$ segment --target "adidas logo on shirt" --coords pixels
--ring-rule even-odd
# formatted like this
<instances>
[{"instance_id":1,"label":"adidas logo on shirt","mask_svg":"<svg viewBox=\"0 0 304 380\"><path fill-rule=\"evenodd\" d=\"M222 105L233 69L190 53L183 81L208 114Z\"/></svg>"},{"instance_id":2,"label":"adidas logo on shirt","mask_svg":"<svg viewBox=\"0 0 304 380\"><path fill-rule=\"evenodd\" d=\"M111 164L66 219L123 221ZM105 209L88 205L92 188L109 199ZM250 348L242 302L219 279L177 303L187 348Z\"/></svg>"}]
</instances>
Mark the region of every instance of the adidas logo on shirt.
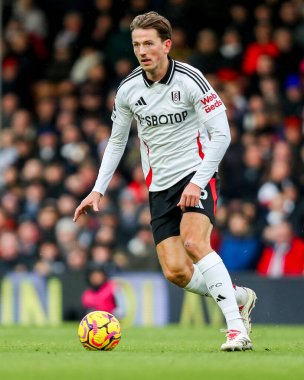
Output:
<instances>
[{"instance_id":1,"label":"adidas logo on shirt","mask_svg":"<svg viewBox=\"0 0 304 380\"><path fill-rule=\"evenodd\" d=\"M140 98L135 104L136 106L143 105L147 105L147 104L143 98L144 97L140 97Z\"/></svg>"}]
</instances>

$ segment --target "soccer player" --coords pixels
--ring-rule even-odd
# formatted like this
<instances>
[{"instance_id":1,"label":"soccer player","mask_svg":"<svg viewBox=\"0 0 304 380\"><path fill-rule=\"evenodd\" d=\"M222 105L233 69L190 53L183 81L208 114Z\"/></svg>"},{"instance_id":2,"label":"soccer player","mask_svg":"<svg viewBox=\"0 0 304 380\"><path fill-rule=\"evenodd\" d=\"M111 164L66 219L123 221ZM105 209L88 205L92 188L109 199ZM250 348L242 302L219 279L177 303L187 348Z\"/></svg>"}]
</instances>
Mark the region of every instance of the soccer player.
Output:
<instances>
[{"instance_id":1,"label":"soccer player","mask_svg":"<svg viewBox=\"0 0 304 380\"><path fill-rule=\"evenodd\" d=\"M173 60L169 56L171 45L171 25L167 19L155 12L150 12L135 17L130 26L134 51L140 65L118 86L112 117L113 124L111 136L104 155L96 182L91 192L80 204L75 211L74 221L90 207L97 212L100 198L105 192L123 154L127 141L132 119L136 118L140 145L142 165L148 188L152 229L159 259L164 275L168 280L190 292L213 297L223 312L228 328L226 341L220 348L225 351L244 350L253 348L249 335L251 329L250 314L256 300L256 295L251 289L233 286L229 274L220 257L210 246L210 236L214 222L219 183L217 169L230 143L230 132L224 104L200 71L190 65Z\"/></svg>"}]
</instances>

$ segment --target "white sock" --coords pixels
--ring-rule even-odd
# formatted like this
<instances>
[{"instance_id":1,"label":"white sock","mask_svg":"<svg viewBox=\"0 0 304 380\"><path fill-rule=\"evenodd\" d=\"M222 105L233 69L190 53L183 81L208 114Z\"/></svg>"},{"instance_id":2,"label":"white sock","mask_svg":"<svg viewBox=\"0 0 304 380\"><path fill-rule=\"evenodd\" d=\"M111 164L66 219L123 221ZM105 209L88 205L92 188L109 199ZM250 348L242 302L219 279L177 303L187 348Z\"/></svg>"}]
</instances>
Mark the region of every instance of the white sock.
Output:
<instances>
[{"instance_id":1,"label":"white sock","mask_svg":"<svg viewBox=\"0 0 304 380\"><path fill-rule=\"evenodd\" d=\"M235 292L232 284L230 276L223 262L218 254L214 251L204 257L196 264L203 275L207 286L211 295L218 304L222 311L225 317L228 329L238 330L246 334L246 330L243 323L236 300Z\"/></svg>"},{"instance_id":2,"label":"white sock","mask_svg":"<svg viewBox=\"0 0 304 380\"><path fill-rule=\"evenodd\" d=\"M210 296L210 294L206 285L205 279L204 278L198 267L194 263L193 268L194 266L194 271L192 277L190 281L185 287L184 289L190 292L204 296Z\"/></svg>"},{"instance_id":3,"label":"white sock","mask_svg":"<svg viewBox=\"0 0 304 380\"><path fill-rule=\"evenodd\" d=\"M207 287L204 276L203 276L198 267L195 263L194 266L193 264L194 270L193 275L190 281L184 288L186 290L193 293L203 296L207 297L211 297L211 295ZM235 291L236 300L239 307L244 305L247 301L248 297L248 295L246 291L243 287L238 287L240 286L233 285L233 287Z\"/></svg>"}]
</instances>

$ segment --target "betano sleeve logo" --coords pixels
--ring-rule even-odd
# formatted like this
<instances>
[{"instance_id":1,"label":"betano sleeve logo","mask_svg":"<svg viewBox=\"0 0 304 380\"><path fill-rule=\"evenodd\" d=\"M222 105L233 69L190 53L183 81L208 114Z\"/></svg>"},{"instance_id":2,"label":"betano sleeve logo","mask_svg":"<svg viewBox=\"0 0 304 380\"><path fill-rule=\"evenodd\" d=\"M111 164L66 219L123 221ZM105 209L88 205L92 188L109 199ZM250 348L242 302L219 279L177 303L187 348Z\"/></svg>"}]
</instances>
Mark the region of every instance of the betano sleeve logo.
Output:
<instances>
[{"instance_id":1,"label":"betano sleeve logo","mask_svg":"<svg viewBox=\"0 0 304 380\"><path fill-rule=\"evenodd\" d=\"M204 109L206 113L208 113L223 105L223 103L215 93L211 93L210 95L206 96L202 99L200 99L200 101L203 105L203 109Z\"/></svg>"}]
</instances>

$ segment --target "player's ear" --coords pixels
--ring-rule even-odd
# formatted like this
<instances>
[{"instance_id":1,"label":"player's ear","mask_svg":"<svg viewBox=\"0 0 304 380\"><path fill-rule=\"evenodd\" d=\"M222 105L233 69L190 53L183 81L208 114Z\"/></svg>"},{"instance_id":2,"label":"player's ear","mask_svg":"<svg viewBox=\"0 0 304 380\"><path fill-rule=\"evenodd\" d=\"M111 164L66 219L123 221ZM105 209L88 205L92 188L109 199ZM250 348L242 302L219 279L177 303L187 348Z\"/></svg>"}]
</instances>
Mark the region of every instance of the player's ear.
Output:
<instances>
[{"instance_id":1,"label":"player's ear","mask_svg":"<svg viewBox=\"0 0 304 380\"><path fill-rule=\"evenodd\" d=\"M170 39L168 39L164 41L165 51L166 53L170 53L169 52L172 46L172 40Z\"/></svg>"}]
</instances>

